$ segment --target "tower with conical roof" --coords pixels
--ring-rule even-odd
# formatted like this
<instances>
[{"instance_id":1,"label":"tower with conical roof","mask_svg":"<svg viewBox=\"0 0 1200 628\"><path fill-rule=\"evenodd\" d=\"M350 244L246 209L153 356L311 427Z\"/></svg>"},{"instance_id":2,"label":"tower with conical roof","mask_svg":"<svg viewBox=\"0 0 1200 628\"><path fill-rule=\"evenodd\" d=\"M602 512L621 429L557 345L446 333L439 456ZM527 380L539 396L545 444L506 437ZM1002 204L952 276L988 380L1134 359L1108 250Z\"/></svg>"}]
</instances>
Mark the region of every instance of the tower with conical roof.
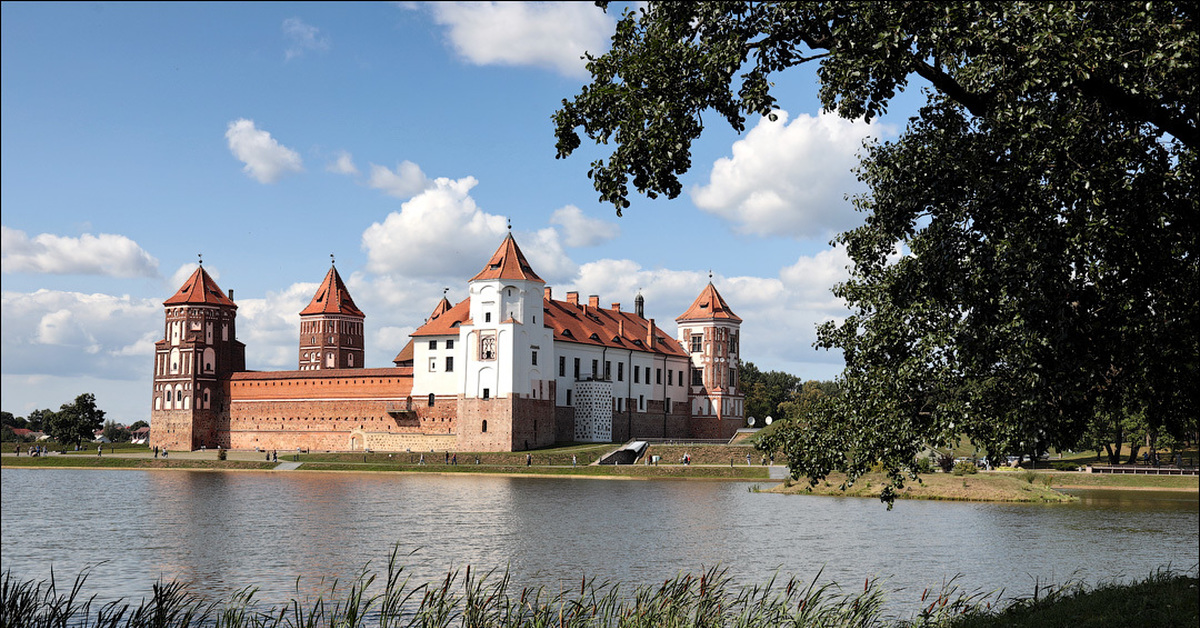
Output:
<instances>
[{"instance_id":1,"label":"tower with conical roof","mask_svg":"<svg viewBox=\"0 0 1200 628\"><path fill-rule=\"evenodd\" d=\"M245 371L245 347L236 338L236 306L230 293L224 293L202 266L189 277L175 294L164 302L165 314L164 337L155 344L154 382L151 421L151 445L174 450L191 450L203 447L228 446L227 422L229 417L226 381L233 372Z\"/></svg>"},{"instance_id":2,"label":"tower with conical roof","mask_svg":"<svg viewBox=\"0 0 1200 628\"><path fill-rule=\"evenodd\" d=\"M469 281L469 314L458 330L464 365L458 416L459 439L469 450L472 446L517 450L553 444L555 439L553 379L548 366L553 359L553 334L545 324L543 303L545 283L532 268L510 232L481 271Z\"/></svg>"},{"instance_id":3,"label":"tower with conical roof","mask_svg":"<svg viewBox=\"0 0 1200 628\"><path fill-rule=\"evenodd\" d=\"M739 384L740 356L739 340L741 319L731 309L710 281L688 309L676 319L679 341L692 357L688 383L692 414L690 431L693 438L730 438L745 425L744 397Z\"/></svg>"},{"instance_id":4,"label":"tower with conical roof","mask_svg":"<svg viewBox=\"0 0 1200 628\"><path fill-rule=\"evenodd\" d=\"M335 266L331 267L307 307L300 312L301 321L299 339L299 370L313 370L362 368L364 357L364 313L357 308Z\"/></svg>"}]
</instances>

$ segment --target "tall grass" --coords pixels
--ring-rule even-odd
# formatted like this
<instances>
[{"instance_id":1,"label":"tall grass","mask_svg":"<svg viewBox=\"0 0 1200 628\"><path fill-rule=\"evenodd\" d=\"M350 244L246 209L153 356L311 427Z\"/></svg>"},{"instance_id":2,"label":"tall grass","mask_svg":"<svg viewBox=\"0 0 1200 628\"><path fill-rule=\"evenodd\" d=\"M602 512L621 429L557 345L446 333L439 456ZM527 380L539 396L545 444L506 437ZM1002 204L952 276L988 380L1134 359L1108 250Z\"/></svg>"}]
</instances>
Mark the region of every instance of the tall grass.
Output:
<instances>
[{"instance_id":1,"label":"tall grass","mask_svg":"<svg viewBox=\"0 0 1200 628\"><path fill-rule=\"evenodd\" d=\"M781 583L775 578L762 585L735 587L723 569L713 568L699 575L682 574L657 585L637 587L627 594L616 584L582 577L577 587L552 593L544 587L514 589L508 572L450 571L442 580L413 586L393 550L383 582L365 568L346 588L334 581L326 595L302 596L297 578L297 598L275 607L256 600L254 588L242 589L223 602L203 599L179 582L155 583L149 598L133 604L120 600L97 604L95 596L85 597L86 571L77 576L68 588L60 588L52 571L49 581L21 581L8 572L3 573L0 628L443 628L533 628L568 627L656 628L845 627L966 625L961 620L989 616L1000 594L965 593L950 580L937 593L925 592L922 611L908 619L891 617L884 611L885 592L877 580L865 579L861 588L846 591L835 584L817 584L821 574L806 584L793 578Z\"/></svg>"}]
</instances>

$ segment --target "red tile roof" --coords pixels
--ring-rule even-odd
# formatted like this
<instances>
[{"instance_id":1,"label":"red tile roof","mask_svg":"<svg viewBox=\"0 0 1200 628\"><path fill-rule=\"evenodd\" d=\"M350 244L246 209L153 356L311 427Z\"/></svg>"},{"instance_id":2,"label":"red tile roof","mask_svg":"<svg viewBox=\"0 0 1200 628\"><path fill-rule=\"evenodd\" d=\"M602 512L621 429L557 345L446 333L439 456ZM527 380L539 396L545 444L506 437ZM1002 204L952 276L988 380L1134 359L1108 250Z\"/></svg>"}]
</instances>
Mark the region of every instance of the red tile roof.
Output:
<instances>
[{"instance_id":1,"label":"red tile roof","mask_svg":"<svg viewBox=\"0 0 1200 628\"><path fill-rule=\"evenodd\" d=\"M630 312L553 300L543 300L544 325L553 331L554 340L684 357L688 354L678 342L655 326L653 343L649 335L650 321ZM429 320L412 334L412 337L457 335L459 326L469 323L470 300L467 299ZM403 355L403 350L397 360Z\"/></svg>"},{"instance_id":2,"label":"red tile roof","mask_svg":"<svg viewBox=\"0 0 1200 628\"><path fill-rule=\"evenodd\" d=\"M411 334L411 336L442 336L457 335L459 326L469 320L469 314L470 298L466 299L450 308L449 303L443 298L444 305L440 302L429 319L424 324Z\"/></svg>"},{"instance_id":3,"label":"red tile roof","mask_svg":"<svg viewBox=\"0 0 1200 628\"><path fill-rule=\"evenodd\" d=\"M365 317L362 311L357 308L335 267L331 267L325 278L308 306L300 312L301 316L321 314L338 314L359 317Z\"/></svg>"},{"instance_id":4,"label":"red tile roof","mask_svg":"<svg viewBox=\"0 0 1200 628\"><path fill-rule=\"evenodd\" d=\"M182 287L171 297L162 304L166 305L202 304L207 305L216 305L237 308L236 304L219 287L203 268L199 267L184 283Z\"/></svg>"},{"instance_id":5,"label":"red tile roof","mask_svg":"<svg viewBox=\"0 0 1200 628\"><path fill-rule=\"evenodd\" d=\"M493 279L529 280L544 283L542 279L534 272L510 233L485 266L471 281Z\"/></svg>"},{"instance_id":6,"label":"red tile roof","mask_svg":"<svg viewBox=\"0 0 1200 628\"><path fill-rule=\"evenodd\" d=\"M544 300L545 322L554 330L554 340L684 357L689 355L678 342L654 326L653 341L650 336L650 321L631 312L553 300Z\"/></svg>"},{"instance_id":7,"label":"red tile roof","mask_svg":"<svg viewBox=\"0 0 1200 628\"><path fill-rule=\"evenodd\" d=\"M731 311L728 305L710 282L686 311L674 320L678 322L690 320L711 320L715 319L739 322L743 320Z\"/></svg>"}]
</instances>

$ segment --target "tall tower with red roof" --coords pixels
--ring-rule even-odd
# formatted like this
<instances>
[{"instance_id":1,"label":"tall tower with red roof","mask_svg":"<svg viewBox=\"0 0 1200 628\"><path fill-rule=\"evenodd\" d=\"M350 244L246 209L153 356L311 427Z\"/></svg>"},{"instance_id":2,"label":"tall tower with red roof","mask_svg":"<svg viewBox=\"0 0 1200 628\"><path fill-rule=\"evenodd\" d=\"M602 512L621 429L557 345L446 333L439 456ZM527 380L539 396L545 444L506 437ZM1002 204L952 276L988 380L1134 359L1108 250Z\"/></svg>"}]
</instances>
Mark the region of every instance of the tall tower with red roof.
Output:
<instances>
[{"instance_id":1,"label":"tall tower with red roof","mask_svg":"<svg viewBox=\"0 0 1200 628\"><path fill-rule=\"evenodd\" d=\"M357 308L336 268L332 266L308 306L300 312L301 320L299 342L299 370L312 370L362 368L364 357L364 313Z\"/></svg>"},{"instance_id":2,"label":"tall tower with red roof","mask_svg":"<svg viewBox=\"0 0 1200 628\"><path fill-rule=\"evenodd\" d=\"M741 319L732 311L710 281L686 312L676 319L680 344L690 353L692 365L688 383L692 414L691 435L696 438L730 438L745 425L744 410L744 396L739 384L740 356L739 340Z\"/></svg>"},{"instance_id":3,"label":"tall tower with red roof","mask_svg":"<svg viewBox=\"0 0 1200 628\"><path fill-rule=\"evenodd\" d=\"M545 322L543 300L545 283L534 271L510 233L482 269L470 280L467 318L458 327L459 342L464 358L462 372L458 374L461 393L458 405L459 442L470 448L518 450L555 443L553 379L547 363L553 356L553 336Z\"/></svg>"},{"instance_id":4,"label":"tall tower with red roof","mask_svg":"<svg viewBox=\"0 0 1200 628\"><path fill-rule=\"evenodd\" d=\"M164 338L155 343L154 385L150 443L164 449L191 450L203 447L229 446L219 440L223 421L228 421L227 379L233 372L245 371L245 347L236 338L236 307L231 292L227 296L201 265L175 294L164 302L165 314Z\"/></svg>"}]
</instances>

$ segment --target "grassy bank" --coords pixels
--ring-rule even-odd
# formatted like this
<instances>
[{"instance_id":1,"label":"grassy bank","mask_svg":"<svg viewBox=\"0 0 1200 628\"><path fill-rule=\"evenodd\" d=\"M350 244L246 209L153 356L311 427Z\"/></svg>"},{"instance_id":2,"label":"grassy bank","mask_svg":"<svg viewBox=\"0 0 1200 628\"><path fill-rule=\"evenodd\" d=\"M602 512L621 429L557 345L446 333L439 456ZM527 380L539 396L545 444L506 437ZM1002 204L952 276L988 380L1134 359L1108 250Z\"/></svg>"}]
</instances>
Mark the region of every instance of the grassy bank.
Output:
<instances>
[{"instance_id":1,"label":"grassy bank","mask_svg":"<svg viewBox=\"0 0 1200 628\"><path fill-rule=\"evenodd\" d=\"M258 602L251 586L225 600L204 599L178 582L157 584L140 603L121 600L101 605L89 597L85 573L71 583L21 581L8 572L3 575L2 613L5 626L107 628L160 628L212 626L225 628L332 627L550 627L741 627L774 626L869 627L952 626L958 628L994 626L1091 626L1113 628L1128 626L1195 626L1200 619L1195 576L1161 572L1135 583L1106 585L1092 590L1078 586L1041 588L1025 598L1003 599L1000 594L968 593L949 585L938 592L921 594L921 611L910 617L893 617L884 610L889 593L874 579L850 588L795 580L735 588L724 571L715 568L699 575L683 574L660 584L624 589L620 584L580 578L580 587L565 591L511 587L507 572L452 572L439 582L416 584L406 578L394 552L384 579L366 574L339 589L336 581L326 595L274 605Z\"/></svg>"},{"instance_id":2,"label":"grassy bank","mask_svg":"<svg viewBox=\"0 0 1200 628\"><path fill-rule=\"evenodd\" d=\"M180 458L174 459L159 459L142 457L98 456L94 455L88 456L62 455L42 457L8 457L0 458L0 466L12 468L88 468L111 469L198 469L221 470L252 469L272 469L278 465L274 463L234 460L221 461L214 459Z\"/></svg>"},{"instance_id":3,"label":"grassy bank","mask_svg":"<svg viewBox=\"0 0 1200 628\"><path fill-rule=\"evenodd\" d=\"M1031 473L981 473L972 475L932 474L921 476L921 482L909 481L897 494L898 498L913 499L1009 502L1058 503L1072 501L1072 497L1054 490L1055 480L1054 475ZM884 474L869 474L858 479L854 485L843 491L840 487L845 480L845 474L835 473L813 487L807 481L787 482L769 490L776 493L863 497L878 497L888 480Z\"/></svg>"}]
</instances>

